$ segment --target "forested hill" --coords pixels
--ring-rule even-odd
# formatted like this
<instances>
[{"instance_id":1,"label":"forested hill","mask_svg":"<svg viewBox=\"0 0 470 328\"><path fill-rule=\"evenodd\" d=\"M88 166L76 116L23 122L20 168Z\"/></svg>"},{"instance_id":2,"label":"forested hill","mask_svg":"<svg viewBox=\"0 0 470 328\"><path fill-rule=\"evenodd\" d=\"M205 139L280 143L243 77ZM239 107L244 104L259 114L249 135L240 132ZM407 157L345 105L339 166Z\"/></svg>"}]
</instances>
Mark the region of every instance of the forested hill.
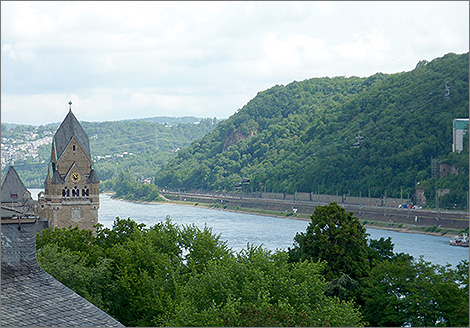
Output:
<instances>
[{"instance_id":1,"label":"forested hill","mask_svg":"<svg viewBox=\"0 0 470 328\"><path fill-rule=\"evenodd\" d=\"M251 180L250 186L244 186L245 190L265 190L291 193L295 191L329 193L346 193L376 196L388 195L400 197L400 192L411 195L414 191L416 183L431 179L431 158L464 163L461 174L467 174L465 190L468 190L468 150L459 156L452 155L452 119L457 118L468 118L469 106L469 53L459 55L451 53L430 62L420 61L414 70L395 74L378 74L365 78L353 77L315 78L286 85L278 85L261 92L233 115L218 125L213 131L180 152L178 156L162 167L156 177L156 182L160 188L222 190L234 190L234 186L244 178ZM451 89L446 92L446 84Z\"/></svg>"},{"instance_id":2,"label":"forested hill","mask_svg":"<svg viewBox=\"0 0 470 328\"><path fill-rule=\"evenodd\" d=\"M152 178L161 165L168 162L180 148L188 147L192 141L200 139L207 133L213 130L218 123L217 119L189 117L174 118L170 117L156 117L144 119L121 121L91 122L80 122L90 139L90 146L95 168L101 181L101 188L112 187L112 181L118 177L123 172L127 172L134 178L139 180ZM22 180L28 188L43 188L51 153L51 139L60 124L53 124L37 126L6 124L2 123L2 176L10 165L14 165Z\"/></svg>"}]
</instances>

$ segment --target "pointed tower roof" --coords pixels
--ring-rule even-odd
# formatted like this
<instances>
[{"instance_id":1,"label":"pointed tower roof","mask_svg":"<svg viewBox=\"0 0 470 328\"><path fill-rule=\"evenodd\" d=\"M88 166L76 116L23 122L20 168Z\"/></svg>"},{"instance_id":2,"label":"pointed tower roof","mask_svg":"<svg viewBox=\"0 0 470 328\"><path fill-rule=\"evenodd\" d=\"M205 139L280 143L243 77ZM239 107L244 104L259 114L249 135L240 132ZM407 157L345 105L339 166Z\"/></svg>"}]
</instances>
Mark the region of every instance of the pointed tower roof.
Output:
<instances>
[{"instance_id":1,"label":"pointed tower roof","mask_svg":"<svg viewBox=\"0 0 470 328\"><path fill-rule=\"evenodd\" d=\"M88 137L86 133L77 119L73 113L70 105L69 111L67 115L54 136L53 140L58 160L74 136L76 138L87 155L91 160L91 156ZM68 103L71 105L71 102Z\"/></svg>"},{"instance_id":2,"label":"pointed tower roof","mask_svg":"<svg viewBox=\"0 0 470 328\"><path fill-rule=\"evenodd\" d=\"M94 171L96 170L91 170L91 171L87 179L87 183L99 183L100 181L96 172Z\"/></svg>"},{"instance_id":3,"label":"pointed tower roof","mask_svg":"<svg viewBox=\"0 0 470 328\"><path fill-rule=\"evenodd\" d=\"M4 176L2 180L1 187L1 203L12 202L16 202L23 201L25 194L25 192L30 193L27 189L19 176L13 166L10 166L7 172Z\"/></svg>"}]
</instances>

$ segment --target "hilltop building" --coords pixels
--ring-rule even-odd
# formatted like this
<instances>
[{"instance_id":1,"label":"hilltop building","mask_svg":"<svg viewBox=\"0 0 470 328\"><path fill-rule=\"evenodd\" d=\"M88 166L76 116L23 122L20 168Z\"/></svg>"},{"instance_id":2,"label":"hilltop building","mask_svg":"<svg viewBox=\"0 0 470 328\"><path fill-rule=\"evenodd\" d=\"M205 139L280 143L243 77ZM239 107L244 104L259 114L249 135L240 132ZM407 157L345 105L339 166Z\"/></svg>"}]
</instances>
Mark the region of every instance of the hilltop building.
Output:
<instances>
[{"instance_id":1,"label":"hilltop building","mask_svg":"<svg viewBox=\"0 0 470 328\"><path fill-rule=\"evenodd\" d=\"M36 252L36 233L48 227L48 221L35 215L34 211L38 203L31 199L31 195L22 182L15 169L11 166L2 179L1 190L1 307L0 327L122 327L123 325L94 305L83 298L42 270L37 261Z\"/></svg>"},{"instance_id":2,"label":"hilltop building","mask_svg":"<svg viewBox=\"0 0 470 328\"><path fill-rule=\"evenodd\" d=\"M38 196L39 205L37 213L41 216L47 218L52 228L62 228L72 226L77 226L81 229L87 229L94 230L93 225L98 224L99 194L99 185L100 181L92 166L92 162L88 136L71 110L71 102L69 102L69 112L53 137L52 144L51 158L45 182L45 191Z\"/></svg>"},{"instance_id":3,"label":"hilltop building","mask_svg":"<svg viewBox=\"0 0 470 328\"><path fill-rule=\"evenodd\" d=\"M1 218L1 312L0 327L122 327L122 324L82 297L55 279L49 274L41 269L36 260L36 233L38 229L38 219L25 219L17 218L15 222Z\"/></svg>"},{"instance_id":4,"label":"hilltop building","mask_svg":"<svg viewBox=\"0 0 470 328\"><path fill-rule=\"evenodd\" d=\"M2 179L1 186L2 217L13 217L19 214L25 214L32 211L33 201L31 197L31 193L26 188L13 166L10 166L5 174Z\"/></svg>"},{"instance_id":5,"label":"hilltop building","mask_svg":"<svg viewBox=\"0 0 470 328\"><path fill-rule=\"evenodd\" d=\"M463 142L464 144L463 138L466 133L468 133L469 124L469 120L470 119L467 118L463 119L454 119L453 122L453 137L452 152L461 152L463 149Z\"/></svg>"},{"instance_id":6,"label":"hilltop building","mask_svg":"<svg viewBox=\"0 0 470 328\"><path fill-rule=\"evenodd\" d=\"M38 217L35 212L38 205L38 203L31 198L31 194L27 189L13 166L10 166L2 179L1 186L1 215L2 223L10 222L24 222L25 219L33 219L39 222L37 224L38 231L49 227L49 223L46 219Z\"/></svg>"}]
</instances>

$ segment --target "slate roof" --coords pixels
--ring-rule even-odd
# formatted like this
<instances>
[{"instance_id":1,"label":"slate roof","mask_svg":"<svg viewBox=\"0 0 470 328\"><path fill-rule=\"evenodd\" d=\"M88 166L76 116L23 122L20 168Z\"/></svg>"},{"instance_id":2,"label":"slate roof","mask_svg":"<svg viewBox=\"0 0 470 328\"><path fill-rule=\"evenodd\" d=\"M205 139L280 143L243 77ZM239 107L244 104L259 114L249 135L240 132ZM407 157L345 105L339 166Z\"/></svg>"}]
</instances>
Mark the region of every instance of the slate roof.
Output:
<instances>
[{"instance_id":1,"label":"slate roof","mask_svg":"<svg viewBox=\"0 0 470 328\"><path fill-rule=\"evenodd\" d=\"M6 327L96 327L122 327L122 324L62 284L40 268L36 259L36 238L37 222L32 223L22 223L19 230L19 223L1 223L1 316L0 327Z\"/></svg>"},{"instance_id":2,"label":"slate roof","mask_svg":"<svg viewBox=\"0 0 470 328\"><path fill-rule=\"evenodd\" d=\"M58 170L54 170L53 173L51 181L52 184L61 184L65 183L65 179L62 177L61 176Z\"/></svg>"},{"instance_id":3,"label":"slate roof","mask_svg":"<svg viewBox=\"0 0 470 328\"><path fill-rule=\"evenodd\" d=\"M92 169L90 172L89 176L87 178L87 183L99 183L100 181L96 172Z\"/></svg>"},{"instance_id":4,"label":"slate roof","mask_svg":"<svg viewBox=\"0 0 470 328\"><path fill-rule=\"evenodd\" d=\"M13 166L11 166L3 177L1 187L1 218L15 218L19 216L25 217L25 216L29 217L34 216L34 207L37 206L37 202L31 198L31 194L25 186Z\"/></svg>"},{"instance_id":5,"label":"slate roof","mask_svg":"<svg viewBox=\"0 0 470 328\"><path fill-rule=\"evenodd\" d=\"M22 202L26 199L32 198L29 192L23 183L21 179L16 171L13 166L10 166L7 172L3 177L1 185L1 203L13 203ZM12 195L16 195L16 197L12 197ZM26 197L24 196L27 192Z\"/></svg>"},{"instance_id":6,"label":"slate roof","mask_svg":"<svg viewBox=\"0 0 470 328\"><path fill-rule=\"evenodd\" d=\"M88 137L86 133L77 119L70 109L67 115L55 134L53 140L55 147L58 160L66 148L74 136L75 136L83 149L89 158L91 159L91 156Z\"/></svg>"}]
</instances>

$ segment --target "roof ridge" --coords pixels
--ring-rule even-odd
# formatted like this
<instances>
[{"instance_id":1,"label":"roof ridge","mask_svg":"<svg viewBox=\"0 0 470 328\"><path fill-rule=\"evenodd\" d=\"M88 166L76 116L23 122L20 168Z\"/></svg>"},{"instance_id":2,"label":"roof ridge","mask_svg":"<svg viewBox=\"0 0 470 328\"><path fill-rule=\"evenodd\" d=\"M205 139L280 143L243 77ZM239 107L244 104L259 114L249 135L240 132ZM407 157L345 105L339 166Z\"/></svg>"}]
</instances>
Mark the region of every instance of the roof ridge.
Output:
<instances>
[{"instance_id":1,"label":"roof ridge","mask_svg":"<svg viewBox=\"0 0 470 328\"><path fill-rule=\"evenodd\" d=\"M2 299L1 306L1 320L0 325L10 327L70 327L123 327L120 322L43 270L38 264L36 246L36 234L41 228L38 221L21 224L20 230L17 223L2 223L1 235L2 243L1 274L2 281L1 288Z\"/></svg>"},{"instance_id":2,"label":"roof ridge","mask_svg":"<svg viewBox=\"0 0 470 328\"><path fill-rule=\"evenodd\" d=\"M7 171L2 180L1 187L1 202L17 202L23 200L25 192L29 192L15 169L14 166L10 166ZM12 197L13 194L17 196L14 200Z\"/></svg>"},{"instance_id":3,"label":"roof ridge","mask_svg":"<svg viewBox=\"0 0 470 328\"><path fill-rule=\"evenodd\" d=\"M53 138L56 146L57 161L59 159L67 147L69 143L75 135L78 142L81 146L87 156L91 159L91 156L88 136L78 120L73 113L70 108L68 113L56 132Z\"/></svg>"}]
</instances>

